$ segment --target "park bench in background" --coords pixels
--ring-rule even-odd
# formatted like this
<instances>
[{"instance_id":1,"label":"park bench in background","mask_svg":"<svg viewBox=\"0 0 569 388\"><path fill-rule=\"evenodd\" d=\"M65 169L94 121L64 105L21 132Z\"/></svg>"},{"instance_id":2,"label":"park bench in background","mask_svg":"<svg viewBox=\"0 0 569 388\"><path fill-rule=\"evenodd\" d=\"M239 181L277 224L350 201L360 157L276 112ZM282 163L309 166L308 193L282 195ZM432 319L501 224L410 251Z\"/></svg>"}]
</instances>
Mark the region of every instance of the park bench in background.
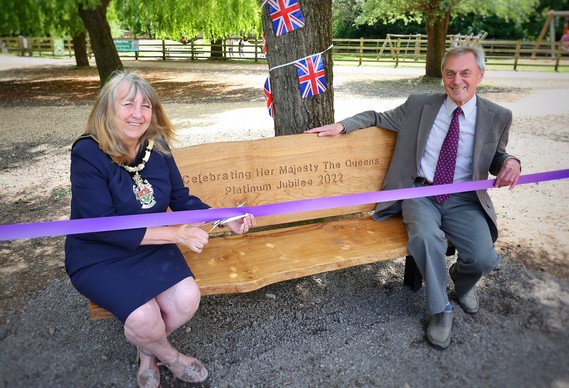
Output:
<instances>
[{"instance_id":1,"label":"park bench in background","mask_svg":"<svg viewBox=\"0 0 569 388\"><path fill-rule=\"evenodd\" d=\"M174 150L174 156L190 192L215 208L234 207L243 202L251 206L375 191L381 187L392 156L396 133L376 127L353 132L349 136L324 137L302 134L247 141L212 143L188 147ZM396 217L380 222L372 221L371 214L375 205L370 204L298 213L293 207L288 214L257 218L257 228L245 235L228 235L224 233L212 238L201 254L195 254L185 247L181 248L201 290L202 295L249 292L273 283L353 266L406 256L407 234L401 218ZM405 284L416 290L422 282L412 259L408 257L405 272ZM91 302L90 319L98 319L112 316L107 311Z\"/></svg>"}]
</instances>

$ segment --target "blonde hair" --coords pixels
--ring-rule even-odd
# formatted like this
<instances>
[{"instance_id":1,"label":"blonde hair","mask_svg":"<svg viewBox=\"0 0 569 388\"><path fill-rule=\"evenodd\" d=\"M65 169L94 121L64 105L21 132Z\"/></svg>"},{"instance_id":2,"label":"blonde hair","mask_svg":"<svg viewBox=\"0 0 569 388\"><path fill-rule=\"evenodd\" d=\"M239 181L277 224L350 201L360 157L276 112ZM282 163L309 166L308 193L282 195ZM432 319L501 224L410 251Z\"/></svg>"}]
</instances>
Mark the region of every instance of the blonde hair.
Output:
<instances>
[{"instance_id":1,"label":"blonde hair","mask_svg":"<svg viewBox=\"0 0 569 388\"><path fill-rule=\"evenodd\" d=\"M132 162L131 157L116 124L115 103L117 99L120 85L124 83L128 84L128 92L132 97L139 93L152 105L152 115L151 122L147 130L140 138L140 143L143 144L150 139L154 140L154 150L166 156L171 155L170 144L175 137L174 128L159 98L150 84L135 72L116 71L110 76L108 81L101 89L87 122L85 133L94 135L98 142L101 150L111 156L112 160L120 165Z\"/></svg>"}]
</instances>

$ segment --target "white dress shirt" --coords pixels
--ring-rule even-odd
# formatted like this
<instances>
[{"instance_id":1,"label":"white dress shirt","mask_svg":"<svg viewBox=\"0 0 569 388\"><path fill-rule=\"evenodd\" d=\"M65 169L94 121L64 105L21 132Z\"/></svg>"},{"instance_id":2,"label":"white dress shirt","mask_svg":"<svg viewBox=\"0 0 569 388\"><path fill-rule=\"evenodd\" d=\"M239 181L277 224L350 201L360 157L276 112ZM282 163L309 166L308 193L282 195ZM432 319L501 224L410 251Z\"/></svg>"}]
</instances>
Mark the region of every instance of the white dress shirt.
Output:
<instances>
[{"instance_id":1,"label":"white dress shirt","mask_svg":"<svg viewBox=\"0 0 569 388\"><path fill-rule=\"evenodd\" d=\"M454 177L454 182L472 181L472 159L476 121L476 115L477 107L476 105L477 97L475 96L462 106L463 114L459 116L459 124L460 128L458 149L456 167ZM418 175L432 182L441 148L451 123L453 113L457 106L453 100L447 97L445 101L442 105L433 124L419 168Z\"/></svg>"}]
</instances>

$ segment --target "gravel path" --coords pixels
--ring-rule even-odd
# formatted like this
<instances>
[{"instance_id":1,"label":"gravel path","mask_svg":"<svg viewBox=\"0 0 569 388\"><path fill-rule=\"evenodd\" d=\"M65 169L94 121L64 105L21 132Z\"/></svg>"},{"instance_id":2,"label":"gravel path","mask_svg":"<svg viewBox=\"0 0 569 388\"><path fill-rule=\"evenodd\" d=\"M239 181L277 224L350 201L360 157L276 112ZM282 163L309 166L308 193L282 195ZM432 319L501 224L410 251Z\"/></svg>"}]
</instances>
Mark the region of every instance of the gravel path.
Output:
<instances>
[{"instance_id":1,"label":"gravel path","mask_svg":"<svg viewBox=\"0 0 569 388\"><path fill-rule=\"evenodd\" d=\"M474 316L463 313L449 290L455 308L452 344L445 352L428 346L423 335L429 318L424 314L424 290L413 293L402 286L403 258L275 284L247 294L204 297L198 313L190 323L173 334L173 343L185 352L200 358L207 365L211 376L203 387L334 387L357 386L419 387L428 386L474 387L569 387L568 326L569 314L569 184L566 180L491 192L499 214L502 233L498 245L504 258L499 268L480 283L481 312ZM115 320L88 321L86 300L73 289L63 272L62 238L47 238L0 243L0 300L6 308L0 315L0 387L135 387L135 350L124 338L121 325ZM0 181L3 199L0 209L7 223L67 217L69 145L82 129L89 111L89 106L27 107L0 107ZM515 111L509 151L523 158L525 173L569 168L569 74L489 71L480 93ZM249 102L169 103L165 107L180 130L180 146L212 141L248 139L272 136L272 125L261 96ZM383 110L401 103L411 91L434 91L440 87L415 83L423 69L335 66L336 119L367 109ZM176 67L203 79L230 79L234 85L261 86L266 76L266 66L241 64L212 70L211 65L180 63L126 63L127 67ZM0 81L9 66L69 65L61 61L0 56ZM162 373L162 387L184 386L164 369Z\"/></svg>"}]
</instances>

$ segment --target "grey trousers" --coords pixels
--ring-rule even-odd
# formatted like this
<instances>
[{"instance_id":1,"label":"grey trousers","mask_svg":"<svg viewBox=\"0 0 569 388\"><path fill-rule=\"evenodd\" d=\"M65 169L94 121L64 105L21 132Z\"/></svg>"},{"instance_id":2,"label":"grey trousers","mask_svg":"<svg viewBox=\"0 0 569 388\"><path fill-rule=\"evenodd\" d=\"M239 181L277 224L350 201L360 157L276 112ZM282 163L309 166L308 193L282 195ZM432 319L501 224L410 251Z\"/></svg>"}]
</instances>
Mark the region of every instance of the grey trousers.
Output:
<instances>
[{"instance_id":1,"label":"grey trousers","mask_svg":"<svg viewBox=\"0 0 569 388\"><path fill-rule=\"evenodd\" d=\"M445 257L447 246L446 238L458 250L458 256L455 273L455 292L459 297L470 291L481 278L489 273L498 265L499 257L494 246L485 214L474 191L454 194L442 204L438 204L433 197L427 197L404 200L402 204L402 213L408 236L408 253L413 256L424 279L426 291L426 308L428 313L435 314L443 311L448 302L447 288L448 284L448 274Z\"/></svg>"}]
</instances>

